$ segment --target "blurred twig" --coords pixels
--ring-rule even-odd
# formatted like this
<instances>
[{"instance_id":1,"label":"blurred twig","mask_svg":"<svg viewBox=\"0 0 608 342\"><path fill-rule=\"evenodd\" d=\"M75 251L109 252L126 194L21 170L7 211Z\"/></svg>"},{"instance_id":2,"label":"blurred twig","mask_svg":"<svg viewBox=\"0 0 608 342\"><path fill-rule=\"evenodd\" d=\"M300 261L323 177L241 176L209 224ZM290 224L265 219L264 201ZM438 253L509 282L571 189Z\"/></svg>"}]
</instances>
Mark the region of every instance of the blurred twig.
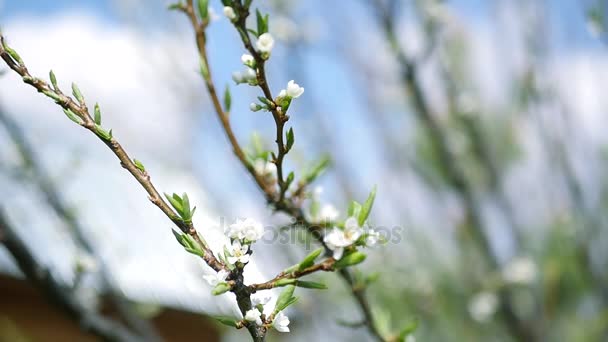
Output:
<instances>
[{"instance_id":1,"label":"blurred twig","mask_svg":"<svg viewBox=\"0 0 608 342\"><path fill-rule=\"evenodd\" d=\"M95 257L96 262L99 266L99 274L103 289L108 292L102 294L111 299L121 317L139 334L148 341L161 341L160 336L155 332L155 328L147 321L139 316L132 310L131 305L125 297L120 294L111 280L111 275L105 262L96 251L95 247L86 236L86 231L77 216L72 212L51 178L38 159L30 143L18 123L9 116L0 104L0 125L4 126L9 136L19 151L22 159L23 168L31 172L30 180L35 184L46 199L47 203L69 229L70 233L84 250Z\"/></svg>"},{"instance_id":2,"label":"blurred twig","mask_svg":"<svg viewBox=\"0 0 608 342\"><path fill-rule=\"evenodd\" d=\"M76 298L70 288L63 285L56 279L48 268L37 261L26 243L17 235L16 230L9 222L4 213L4 209L0 206L0 240L8 250L15 260L21 270L32 283L38 287L46 294L46 298L60 307L74 320L79 323L82 329L96 336L105 341L129 342L144 341L131 333L128 329L117 322L106 318L96 313L82 305L80 301Z\"/></svg>"},{"instance_id":3,"label":"blurred twig","mask_svg":"<svg viewBox=\"0 0 608 342\"><path fill-rule=\"evenodd\" d=\"M377 17L386 38L401 70L401 79L403 84L412 100L412 104L415 113L424 126L431 139L434 151L437 153L441 167L445 169L448 180L463 202L467 218L470 224L465 225L487 261L486 271L499 268L499 263L484 229L481 209L478 203L473 187L460 166L453 152L447 139L447 134L426 100L419 77L418 64L421 62L408 56L400 45L395 27L394 16L394 7L397 1L391 0L387 6L380 0L375 0L374 8L377 13ZM499 293L503 304L500 308L502 314L512 333L521 341L532 341L536 340L535 334L529 325L522 321L515 312L511 303L510 295L507 289L501 289Z\"/></svg>"}]
</instances>

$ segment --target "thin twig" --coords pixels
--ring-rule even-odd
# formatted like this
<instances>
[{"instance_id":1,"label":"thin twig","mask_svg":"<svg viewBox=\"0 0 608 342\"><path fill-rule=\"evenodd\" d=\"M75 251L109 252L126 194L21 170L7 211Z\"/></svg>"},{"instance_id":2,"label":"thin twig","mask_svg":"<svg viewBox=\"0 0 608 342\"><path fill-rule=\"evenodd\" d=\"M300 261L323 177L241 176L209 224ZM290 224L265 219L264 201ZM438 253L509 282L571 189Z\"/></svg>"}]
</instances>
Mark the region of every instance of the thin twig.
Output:
<instances>
[{"instance_id":1,"label":"thin twig","mask_svg":"<svg viewBox=\"0 0 608 342\"><path fill-rule=\"evenodd\" d=\"M308 230L323 247L327 256L331 256L331 251L324 242L320 231L321 227L308 221L301 207L297 205L296 200L285 197L286 185L283 179L283 160L288 151L284 143L284 125L289 119L288 115L278 110L276 106L269 108L276 124L276 133L277 155L273 161L276 165L279 190L278 196L273 186L265 182L261 176L256 173L253 167L247 160L232 130L228 115L223 109L213 82L206 47L206 41L205 30L207 23L199 21L195 13L192 0L188 0L185 5L180 8L188 17L195 33L197 45L200 57L206 68L204 75L205 83L213 106L236 156L252 176L268 202L275 210L288 214L299 224L305 226ZM234 25L238 30L245 48L254 58L256 62L256 68L257 84L268 101L275 103L269 87L265 71L265 61L254 47L246 27L246 20L249 14L249 9L244 7L240 2L234 2L235 10L238 14L238 19ZM366 297L364 288L356 288L351 274L347 269L341 269L339 273L350 288L353 296L356 300L364 316L367 329L376 340L381 341L385 340L375 326L373 315ZM241 301L237 300L242 312ZM255 332L250 331L254 337Z\"/></svg>"},{"instance_id":2,"label":"thin twig","mask_svg":"<svg viewBox=\"0 0 608 342\"><path fill-rule=\"evenodd\" d=\"M85 102L78 103L70 97L65 95L58 89L54 89L45 81L32 76L23 62L14 60L4 47L5 45L4 37L0 35L0 56L10 68L22 77L24 83L28 84L47 96L51 95L55 98L55 102L65 110L75 114L81 121L80 125L98 136L115 155L121 161L121 166L127 170L140 184L145 189L149 196L149 200L154 204L183 232L190 235L201 247L205 252L202 257L206 263L216 271L224 269L224 265L216 259L212 252L208 247L200 238L196 230L191 221L183 221L163 199L151 181L148 173L139 169L120 143L113 136L105 137L100 134L98 126L91 116Z\"/></svg>"}]
</instances>

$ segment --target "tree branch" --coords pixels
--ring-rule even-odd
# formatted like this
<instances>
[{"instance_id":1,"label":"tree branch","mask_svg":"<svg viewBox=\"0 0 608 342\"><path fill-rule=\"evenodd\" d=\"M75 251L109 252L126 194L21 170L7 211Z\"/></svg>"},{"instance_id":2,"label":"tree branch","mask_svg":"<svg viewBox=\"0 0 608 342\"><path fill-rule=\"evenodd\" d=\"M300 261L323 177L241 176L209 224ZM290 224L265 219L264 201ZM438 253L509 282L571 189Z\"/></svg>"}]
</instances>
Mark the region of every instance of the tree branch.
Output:
<instances>
[{"instance_id":1,"label":"tree branch","mask_svg":"<svg viewBox=\"0 0 608 342\"><path fill-rule=\"evenodd\" d=\"M78 103L70 97L65 95L57 88L38 78L32 76L23 62L14 51L8 50L4 37L0 34L0 56L10 68L22 77L23 81L52 99L65 110L67 115L72 117L71 119L99 137L120 161L122 166L136 179L149 195L149 200L154 204L183 232L190 235L201 247L205 252L202 257L207 264L216 271L224 269L224 265L216 259L212 252L204 242L199 237L196 230L191 221L184 221L177 214L162 198L151 181L148 173L139 168L116 139L112 136L111 132L104 131L91 116L83 98L78 99Z\"/></svg>"}]
</instances>

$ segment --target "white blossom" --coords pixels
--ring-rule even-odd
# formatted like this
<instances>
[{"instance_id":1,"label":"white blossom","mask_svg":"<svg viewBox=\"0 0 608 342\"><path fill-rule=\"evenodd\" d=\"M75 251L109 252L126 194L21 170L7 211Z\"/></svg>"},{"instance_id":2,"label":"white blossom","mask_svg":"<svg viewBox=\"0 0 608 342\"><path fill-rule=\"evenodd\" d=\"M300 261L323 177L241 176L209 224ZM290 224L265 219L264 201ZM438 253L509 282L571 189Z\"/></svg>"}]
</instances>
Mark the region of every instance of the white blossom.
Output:
<instances>
[{"instance_id":1,"label":"white blossom","mask_svg":"<svg viewBox=\"0 0 608 342\"><path fill-rule=\"evenodd\" d=\"M245 81L244 75L240 72L236 71L232 73L232 77L233 81L237 84L244 83Z\"/></svg>"},{"instance_id":2,"label":"white blossom","mask_svg":"<svg viewBox=\"0 0 608 342\"><path fill-rule=\"evenodd\" d=\"M262 224L250 218L242 220L238 219L225 230L225 234L229 237L233 239L242 240L246 240L252 242L259 240L264 234L264 229Z\"/></svg>"},{"instance_id":3,"label":"white blossom","mask_svg":"<svg viewBox=\"0 0 608 342\"><path fill-rule=\"evenodd\" d=\"M331 204L325 204L321 209L319 215L320 219L322 220L331 222L336 220L338 218L339 214L338 210Z\"/></svg>"},{"instance_id":4,"label":"white blossom","mask_svg":"<svg viewBox=\"0 0 608 342\"><path fill-rule=\"evenodd\" d=\"M250 106L250 110L254 112L256 112L262 109L262 106L256 103L251 103Z\"/></svg>"},{"instance_id":5,"label":"white blossom","mask_svg":"<svg viewBox=\"0 0 608 342\"><path fill-rule=\"evenodd\" d=\"M367 231L367 236L365 240L366 246L371 247L376 245L380 240L380 234L376 231L372 229L371 229Z\"/></svg>"},{"instance_id":6,"label":"white blossom","mask_svg":"<svg viewBox=\"0 0 608 342\"><path fill-rule=\"evenodd\" d=\"M504 267L502 271L502 276L505 282L513 284L519 284L523 285L532 283L536 279L537 273L537 269L536 265L533 260L527 257L518 257L513 260Z\"/></svg>"},{"instance_id":7,"label":"white blossom","mask_svg":"<svg viewBox=\"0 0 608 342\"><path fill-rule=\"evenodd\" d=\"M270 161L266 161L262 159L257 159L254 164L254 169L256 173L265 177L274 178L276 178L277 172L276 165Z\"/></svg>"},{"instance_id":8,"label":"white blossom","mask_svg":"<svg viewBox=\"0 0 608 342\"><path fill-rule=\"evenodd\" d=\"M280 99L285 98L287 95L287 91L284 89L280 91L277 97Z\"/></svg>"},{"instance_id":9,"label":"white blossom","mask_svg":"<svg viewBox=\"0 0 608 342\"><path fill-rule=\"evenodd\" d=\"M298 84L293 81L295 80L290 80L288 83L286 91L286 95L292 98L297 98L301 96L304 92L304 88L299 86Z\"/></svg>"},{"instance_id":10,"label":"white blossom","mask_svg":"<svg viewBox=\"0 0 608 342\"><path fill-rule=\"evenodd\" d=\"M233 8L229 6L225 6L223 9L223 12L226 17L230 20L232 21L232 20L236 19L236 14Z\"/></svg>"},{"instance_id":11,"label":"white blossom","mask_svg":"<svg viewBox=\"0 0 608 342\"><path fill-rule=\"evenodd\" d=\"M252 304L255 308L256 307L259 305L265 306L271 299L271 297L269 296L255 295L251 297Z\"/></svg>"},{"instance_id":12,"label":"white blossom","mask_svg":"<svg viewBox=\"0 0 608 342\"><path fill-rule=\"evenodd\" d=\"M228 271L224 270L220 270L219 272L212 274L208 275L204 275L203 277L207 282L210 286L214 287L219 284L225 282L228 275Z\"/></svg>"},{"instance_id":13,"label":"white blossom","mask_svg":"<svg viewBox=\"0 0 608 342\"><path fill-rule=\"evenodd\" d=\"M257 80L257 76L256 71L250 68L246 68L246 69L243 73L243 77L245 81L250 83L255 81Z\"/></svg>"},{"instance_id":14,"label":"white blossom","mask_svg":"<svg viewBox=\"0 0 608 342\"><path fill-rule=\"evenodd\" d=\"M264 33L258 37L256 44L258 51L265 53L270 53L272 50L274 46L274 39L270 33Z\"/></svg>"},{"instance_id":15,"label":"white blossom","mask_svg":"<svg viewBox=\"0 0 608 342\"><path fill-rule=\"evenodd\" d=\"M248 54L243 54L241 57L241 59L242 63L248 66L252 66L255 61L254 57Z\"/></svg>"},{"instance_id":16,"label":"white blossom","mask_svg":"<svg viewBox=\"0 0 608 342\"><path fill-rule=\"evenodd\" d=\"M244 318L246 318L244 319L251 322L255 322L258 325L262 325L261 314L261 313L257 308L253 308L253 309L247 311Z\"/></svg>"},{"instance_id":17,"label":"white blossom","mask_svg":"<svg viewBox=\"0 0 608 342\"><path fill-rule=\"evenodd\" d=\"M244 264L249 262L251 256L247 253L249 250L249 245L245 244L241 244L240 240L234 240L231 245L227 246L228 252L227 261L231 264L236 264L238 261Z\"/></svg>"},{"instance_id":18,"label":"white blossom","mask_svg":"<svg viewBox=\"0 0 608 342\"><path fill-rule=\"evenodd\" d=\"M473 297L469 302L468 309L470 314L473 319L479 322L487 322L496 311L499 303L498 298L495 293L489 292L480 292Z\"/></svg>"},{"instance_id":19,"label":"white blossom","mask_svg":"<svg viewBox=\"0 0 608 342\"><path fill-rule=\"evenodd\" d=\"M290 330L288 326L290 322L288 317L287 317L281 310L275 317L272 323L272 325L277 331L282 332L290 332Z\"/></svg>"},{"instance_id":20,"label":"white blossom","mask_svg":"<svg viewBox=\"0 0 608 342\"><path fill-rule=\"evenodd\" d=\"M358 224L356 218L351 217L346 220L344 230L334 227L330 233L325 236L324 241L327 245L333 252L334 259L338 260L343 256L344 248L350 246L356 242L362 234L362 228Z\"/></svg>"}]
</instances>

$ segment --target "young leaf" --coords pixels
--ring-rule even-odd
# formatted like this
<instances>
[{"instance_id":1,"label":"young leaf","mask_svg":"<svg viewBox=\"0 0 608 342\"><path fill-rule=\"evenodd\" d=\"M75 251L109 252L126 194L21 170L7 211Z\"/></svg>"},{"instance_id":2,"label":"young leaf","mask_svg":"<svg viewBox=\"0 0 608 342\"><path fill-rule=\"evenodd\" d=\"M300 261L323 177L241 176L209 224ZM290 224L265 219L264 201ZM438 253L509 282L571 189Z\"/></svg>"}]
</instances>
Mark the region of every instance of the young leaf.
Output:
<instances>
[{"instance_id":1,"label":"young leaf","mask_svg":"<svg viewBox=\"0 0 608 342\"><path fill-rule=\"evenodd\" d=\"M168 10L177 10L182 8L183 4L180 2L176 2L178 3L173 3L169 5L168 6Z\"/></svg>"},{"instance_id":2,"label":"young leaf","mask_svg":"<svg viewBox=\"0 0 608 342\"><path fill-rule=\"evenodd\" d=\"M358 217L361 211L362 206L359 203L355 201L351 201L349 205L347 213L349 217Z\"/></svg>"},{"instance_id":3,"label":"young leaf","mask_svg":"<svg viewBox=\"0 0 608 342\"><path fill-rule=\"evenodd\" d=\"M292 284L296 283L296 279L282 278L284 279L280 279L275 282L275 287L280 287L290 285L294 285Z\"/></svg>"},{"instance_id":4,"label":"young leaf","mask_svg":"<svg viewBox=\"0 0 608 342\"><path fill-rule=\"evenodd\" d=\"M325 156L315 165L314 165L310 172L304 177L305 182L308 184L312 183L322 172L326 169L330 162L330 160L329 156Z\"/></svg>"},{"instance_id":5,"label":"young leaf","mask_svg":"<svg viewBox=\"0 0 608 342\"><path fill-rule=\"evenodd\" d=\"M366 255L364 253L357 251L354 252L349 254L345 256L344 256L334 264L335 269L339 269L347 267L356 265L362 262L366 259Z\"/></svg>"},{"instance_id":6,"label":"young leaf","mask_svg":"<svg viewBox=\"0 0 608 342\"><path fill-rule=\"evenodd\" d=\"M94 109L94 120L97 125L101 125L102 121L101 120L101 113L100 108L98 104L99 103L96 103Z\"/></svg>"},{"instance_id":7,"label":"young leaf","mask_svg":"<svg viewBox=\"0 0 608 342\"><path fill-rule=\"evenodd\" d=\"M307 281L297 281L296 286L304 288L315 289L327 289L328 287L324 284L315 282Z\"/></svg>"},{"instance_id":8,"label":"young leaf","mask_svg":"<svg viewBox=\"0 0 608 342\"><path fill-rule=\"evenodd\" d=\"M74 83L72 83L72 93L79 103L84 103L84 98L78 86Z\"/></svg>"},{"instance_id":9,"label":"young leaf","mask_svg":"<svg viewBox=\"0 0 608 342\"><path fill-rule=\"evenodd\" d=\"M287 151L291 150L292 146L294 145L295 139L294 135L293 128L290 128L287 133L287 145L286 147Z\"/></svg>"},{"instance_id":10,"label":"young leaf","mask_svg":"<svg viewBox=\"0 0 608 342\"><path fill-rule=\"evenodd\" d=\"M231 96L230 89L228 85L227 84L225 89L224 96L224 108L225 112L230 112L231 108L232 101Z\"/></svg>"},{"instance_id":11,"label":"young leaf","mask_svg":"<svg viewBox=\"0 0 608 342\"><path fill-rule=\"evenodd\" d=\"M61 103L61 97L53 91L43 90L43 94L49 97L55 101L59 103L60 101Z\"/></svg>"},{"instance_id":12,"label":"young leaf","mask_svg":"<svg viewBox=\"0 0 608 342\"><path fill-rule=\"evenodd\" d=\"M291 305L295 303L296 303L299 298L297 297L292 297L292 298L282 305L275 308L275 310L280 309L276 312L282 311Z\"/></svg>"},{"instance_id":13,"label":"young leaf","mask_svg":"<svg viewBox=\"0 0 608 342\"><path fill-rule=\"evenodd\" d=\"M169 195L165 193L166 194L164 194L166 198L181 217L181 214L183 212L183 208L181 198L175 194L172 196Z\"/></svg>"},{"instance_id":14,"label":"young leaf","mask_svg":"<svg viewBox=\"0 0 608 342\"><path fill-rule=\"evenodd\" d=\"M285 189L288 189L291 184L293 181L295 177L295 175L293 171L291 171L288 176L285 183Z\"/></svg>"},{"instance_id":15,"label":"young leaf","mask_svg":"<svg viewBox=\"0 0 608 342\"><path fill-rule=\"evenodd\" d=\"M399 336L399 341L403 341L417 329L419 323L419 319L415 319L410 322L400 331Z\"/></svg>"},{"instance_id":16,"label":"young leaf","mask_svg":"<svg viewBox=\"0 0 608 342\"><path fill-rule=\"evenodd\" d=\"M5 40L2 40L4 49L11 57L11 58L19 64L21 65L23 64L23 60L22 59L17 52L8 46Z\"/></svg>"},{"instance_id":17,"label":"young leaf","mask_svg":"<svg viewBox=\"0 0 608 342\"><path fill-rule=\"evenodd\" d=\"M369 215L373 206L374 201L376 196L377 186L374 186L367 199L361 208L360 212L358 216L358 222L359 226L363 226Z\"/></svg>"},{"instance_id":18,"label":"young leaf","mask_svg":"<svg viewBox=\"0 0 608 342\"><path fill-rule=\"evenodd\" d=\"M133 161L137 169L138 169L142 172L144 172L146 171L144 166L142 162L136 159L133 159Z\"/></svg>"},{"instance_id":19,"label":"young leaf","mask_svg":"<svg viewBox=\"0 0 608 342\"><path fill-rule=\"evenodd\" d=\"M112 135L111 130L109 132L104 130L101 126L96 124L95 126L95 130L96 134L104 140L108 141L112 139Z\"/></svg>"},{"instance_id":20,"label":"young leaf","mask_svg":"<svg viewBox=\"0 0 608 342\"><path fill-rule=\"evenodd\" d=\"M298 270L300 271L304 269L313 265L317 257L322 253L324 249L320 248L316 250L307 255L299 264L298 266Z\"/></svg>"},{"instance_id":21,"label":"young leaf","mask_svg":"<svg viewBox=\"0 0 608 342\"><path fill-rule=\"evenodd\" d=\"M184 236L186 234L183 234L173 229L172 228L172 232L178 242L181 245L186 248L188 248L190 247L188 243L185 239Z\"/></svg>"},{"instance_id":22,"label":"young leaf","mask_svg":"<svg viewBox=\"0 0 608 342\"><path fill-rule=\"evenodd\" d=\"M197 7L200 18L204 21L208 19L208 14L209 16L208 9L208 0L197 0Z\"/></svg>"},{"instance_id":23,"label":"young leaf","mask_svg":"<svg viewBox=\"0 0 608 342\"><path fill-rule=\"evenodd\" d=\"M261 13L257 8L256 10L257 29L258 36L259 36L267 32L265 29L264 17L263 17Z\"/></svg>"},{"instance_id":24,"label":"young leaf","mask_svg":"<svg viewBox=\"0 0 608 342\"><path fill-rule=\"evenodd\" d=\"M276 302L274 313L278 313L297 301L297 297L293 297L294 289L295 291L295 286L291 285L288 285L282 292L279 296Z\"/></svg>"},{"instance_id":25,"label":"young leaf","mask_svg":"<svg viewBox=\"0 0 608 342\"><path fill-rule=\"evenodd\" d=\"M230 290L230 286L226 283L220 283L216 285L212 291L212 294L215 296L220 295Z\"/></svg>"},{"instance_id":26,"label":"young leaf","mask_svg":"<svg viewBox=\"0 0 608 342\"><path fill-rule=\"evenodd\" d=\"M53 71L51 70L50 69L49 76L50 80L53 87L56 91L58 89L57 80L55 75Z\"/></svg>"},{"instance_id":27,"label":"young leaf","mask_svg":"<svg viewBox=\"0 0 608 342\"><path fill-rule=\"evenodd\" d=\"M239 321L231 317L225 316L214 316L215 319L219 322L223 324L228 326L235 327L235 328L239 326L238 322Z\"/></svg>"},{"instance_id":28,"label":"young leaf","mask_svg":"<svg viewBox=\"0 0 608 342\"><path fill-rule=\"evenodd\" d=\"M64 112L69 119L74 122L80 125L83 123L82 119L75 114L72 110L67 109L63 109Z\"/></svg>"},{"instance_id":29,"label":"young leaf","mask_svg":"<svg viewBox=\"0 0 608 342\"><path fill-rule=\"evenodd\" d=\"M182 214L182 218L186 221L192 220L191 219L191 211L189 199L186 193L183 193L182 198L182 210L183 208Z\"/></svg>"}]
</instances>

